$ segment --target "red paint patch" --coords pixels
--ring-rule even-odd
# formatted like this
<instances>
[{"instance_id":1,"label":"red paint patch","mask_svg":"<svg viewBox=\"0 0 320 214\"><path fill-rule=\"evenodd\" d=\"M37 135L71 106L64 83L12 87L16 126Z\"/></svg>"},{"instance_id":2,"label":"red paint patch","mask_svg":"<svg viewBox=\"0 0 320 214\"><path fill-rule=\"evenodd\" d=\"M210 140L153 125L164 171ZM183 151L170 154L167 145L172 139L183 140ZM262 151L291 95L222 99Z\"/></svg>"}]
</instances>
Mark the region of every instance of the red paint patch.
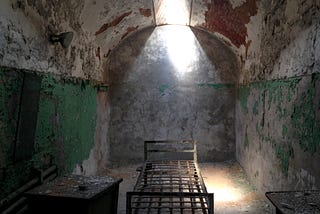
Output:
<instances>
[{"instance_id":1,"label":"red paint patch","mask_svg":"<svg viewBox=\"0 0 320 214\"><path fill-rule=\"evenodd\" d=\"M104 32L109 28L117 25L126 17L130 15L133 12L131 11L129 12L127 12L116 18L112 21L101 26L99 30L95 32L95 34L96 36Z\"/></svg>"},{"instance_id":2,"label":"red paint patch","mask_svg":"<svg viewBox=\"0 0 320 214\"><path fill-rule=\"evenodd\" d=\"M151 15L151 9L147 9L141 8L139 10L141 15L145 16L146 17L150 17Z\"/></svg>"},{"instance_id":3,"label":"red paint patch","mask_svg":"<svg viewBox=\"0 0 320 214\"><path fill-rule=\"evenodd\" d=\"M126 32L122 35L121 40L127 36L128 34L137 30L139 26L135 26L137 27L128 27Z\"/></svg>"},{"instance_id":4,"label":"red paint patch","mask_svg":"<svg viewBox=\"0 0 320 214\"><path fill-rule=\"evenodd\" d=\"M220 33L230 39L230 40L238 49L242 44L247 48L250 45L246 43L247 29L245 25L249 23L250 17L256 15L257 11L256 0L248 0L240 6L233 9L231 4L229 0L215 0L208 4L208 10L205 14L205 22L204 27L210 31L216 32Z\"/></svg>"}]
</instances>

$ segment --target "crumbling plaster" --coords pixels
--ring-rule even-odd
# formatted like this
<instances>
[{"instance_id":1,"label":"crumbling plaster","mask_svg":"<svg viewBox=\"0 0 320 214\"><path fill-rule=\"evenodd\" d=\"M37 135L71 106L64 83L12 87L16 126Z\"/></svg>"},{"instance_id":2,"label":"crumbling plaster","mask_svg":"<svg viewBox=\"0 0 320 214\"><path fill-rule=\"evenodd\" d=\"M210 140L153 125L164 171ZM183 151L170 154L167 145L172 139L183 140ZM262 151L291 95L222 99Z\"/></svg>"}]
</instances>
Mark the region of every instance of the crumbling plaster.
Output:
<instances>
[{"instance_id":1,"label":"crumbling plaster","mask_svg":"<svg viewBox=\"0 0 320 214\"><path fill-rule=\"evenodd\" d=\"M77 77L95 80L100 82L104 80L103 67L103 58L106 58L112 49L123 39L132 32L153 24L153 20L152 9L150 1L144 0L131 1L131 4L127 4L127 1L93 1L89 0L73 1L44 1L22 0L5 0L0 2L0 26L1 30L0 39L0 66L12 67L31 70L41 72L48 72L57 74L67 77ZM49 43L49 35L63 33L61 32L74 31L74 38L70 47L66 49L57 44L53 45Z\"/></svg>"},{"instance_id":2,"label":"crumbling plaster","mask_svg":"<svg viewBox=\"0 0 320 214\"><path fill-rule=\"evenodd\" d=\"M114 0L110 1L95 1L96 5L92 8L92 2L90 1L91 6L87 6L87 15L82 17L86 22L85 26L87 26L94 35L97 46L97 57L103 59L107 58L112 50L127 36L131 33L146 28L144 27L154 26L154 15L152 1L146 0L134 0L129 2L125 0ZM96 17L88 19L88 17L92 16L92 13L97 14Z\"/></svg>"},{"instance_id":3,"label":"crumbling plaster","mask_svg":"<svg viewBox=\"0 0 320 214\"><path fill-rule=\"evenodd\" d=\"M253 17L248 25L248 35L247 39L252 41L246 54L241 56L243 68L239 77L239 83L246 83L268 79L284 78L294 76L319 72L319 59L317 50L319 49L319 30L320 8L320 2L316 0L309 0L285 1L257 1L258 9L257 15Z\"/></svg>"},{"instance_id":4,"label":"crumbling plaster","mask_svg":"<svg viewBox=\"0 0 320 214\"><path fill-rule=\"evenodd\" d=\"M319 57L320 49L319 44L320 2L312 0L302 1L294 1L285 0L281 1L257 1L258 7L258 13L248 25L248 35L247 39L252 41L246 55L241 55L242 67L239 77L238 97L236 103L236 131L237 159L244 168L251 180L261 192L274 190L305 189L319 188L320 183L319 179L320 174L318 165L320 157L318 152L319 148L318 137L320 135L318 99L319 89Z\"/></svg>"},{"instance_id":5,"label":"crumbling plaster","mask_svg":"<svg viewBox=\"0 0 320 214\"><path fill-rule=\"evenodd\" d=\"M11 67L41 72L55 73L64 77L79 77L89 79L99 79L99 62L96 58L93 40L81 26L79 22L79 15L83 9L84 5L84 1L77 1L73 2L65 1L33 1L1 1L1 11L0 22L1 30L0 41L1 47L0 52L1 66ZM58 44L52 45L49 41L49 35L53 34L57 34L71 30L75 35L71 45L68 49L64 49Z\"/></svg>"}]
</instances>

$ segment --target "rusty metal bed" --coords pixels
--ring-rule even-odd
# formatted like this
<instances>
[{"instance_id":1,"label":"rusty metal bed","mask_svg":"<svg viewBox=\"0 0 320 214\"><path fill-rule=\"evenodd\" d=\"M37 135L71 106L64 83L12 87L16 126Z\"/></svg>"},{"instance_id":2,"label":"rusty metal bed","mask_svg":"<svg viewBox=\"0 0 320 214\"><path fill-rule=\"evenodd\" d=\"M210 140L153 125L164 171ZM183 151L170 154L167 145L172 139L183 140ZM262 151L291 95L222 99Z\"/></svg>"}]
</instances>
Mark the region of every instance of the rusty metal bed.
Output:
<instances>
[{"instance_id":1,"label":"rusty metal bed","mask_svg":"<svg viewBox=\"0 0 320 214\"><path fill-rule=\"evenodd\" d=\"M205 185L198 166L197 159L196 141L145 141L144 148L144 164L142 168L133 191L127 193L127 214L136 213L198 213L213 214L214 205L213 202L213 193L208 193L206 189Z\"/></svg>"}]
</instances>

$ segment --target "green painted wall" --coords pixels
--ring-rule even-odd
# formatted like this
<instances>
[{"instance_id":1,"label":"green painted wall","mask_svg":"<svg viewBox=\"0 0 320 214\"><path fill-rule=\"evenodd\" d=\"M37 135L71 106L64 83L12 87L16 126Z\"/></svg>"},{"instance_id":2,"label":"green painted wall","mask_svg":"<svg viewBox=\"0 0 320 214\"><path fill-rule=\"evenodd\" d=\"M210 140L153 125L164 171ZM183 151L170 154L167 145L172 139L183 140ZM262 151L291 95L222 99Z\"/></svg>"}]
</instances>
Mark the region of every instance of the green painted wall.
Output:
<instances>
[{"instance_id":1,"label":"green painted wall","mask_svg":"<svg viewBox=\"0 0 320 214\"><path fill-rule=\"evenodd\" d=\"M238 100L241 111L242 118L247 118L242 125L243 139L239 140L242 142L246 152L256 153L261 152L263 146L268 145L272 147L275 155L279 162L279 166L283 174L287 175L290 163L295 157L293 146L296 143L303 151L307 152L311 155L320 155L320 84L320 73L307 76L290 78L285 80L277 80L258 82L240 86L238 92ZM253 151L253 147L250 148L251 143L260 144L258 147L260 151Z\"/></svg>"},{"instance_id":2,"label":"green painted wall","mask_svg":"<svg viewBox=\"0 0 320 214\"><path fill-rule=\"evenodd\" d=\"M46 168L50 165L57 164L61 174L67 173L71 172L75 165L88 158L90 151L93 146L96 121L96 89L89 82L81 81L77 81L57 80L50 75L43 75L40 96L38 117L34 148L34 154L30 160L15 162L13 160L14 138L16 130L16 123L18 115L19 97L22 81L22 72L5 69L0 69L0 145L0 199L23 184L32 177L32 168Z\"/></svg>"},{"instance_id":3,"label":"green painted wall","mask_svg":"<svg viewBox=\"0 0 320 214\"><path fill-rule=\"evenodd\" d=\"M96 89L88 84L90 83L83 82L76 84L65 82L57 82L52 76L45 76L42 81L42 89L40 99L38 119L35 146L35 151L41 154L39 158L46 156L52 156L54 163L58 164L59 168L64 172L69 172L74 168L75 164L80 163L89 156L89 152L93 146L96 120Z\"/></svg>"}]
</instances>

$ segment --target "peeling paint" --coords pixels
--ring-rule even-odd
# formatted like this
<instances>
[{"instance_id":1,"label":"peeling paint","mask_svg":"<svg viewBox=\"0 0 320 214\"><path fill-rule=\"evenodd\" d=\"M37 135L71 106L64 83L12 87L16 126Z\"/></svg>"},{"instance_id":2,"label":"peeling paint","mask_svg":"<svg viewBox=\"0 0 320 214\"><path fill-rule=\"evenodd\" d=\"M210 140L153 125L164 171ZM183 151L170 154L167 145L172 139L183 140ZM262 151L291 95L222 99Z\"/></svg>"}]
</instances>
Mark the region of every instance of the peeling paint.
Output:
<instances>
[{"instance_id":1,"label":"peeling paint","mask_svg":"<svg viewBox=\"0 0 320 214\"><path fill-rule=\"evenodd\" d=\"M139 27L140 26L136 26L134 27L129 27L127 28L125 33L122 35L121 40L125 38L129 33L136 31Z\"/></svg>"},{"instance_id":2,"label":"peeling paint","mask_svg":"<svg viewBox=\"0 0 320 214\"><path fill-rule=\"evenodd\" d=\"M118 25L125 17L129 16L132 12L133 11L129 11L129 12L124 13L110 22L102 25L99 30L95 32L95 36L96 36L104 32L111 27Z\"/></svg>"},{"instance_id":3,"label":"peeling paint","mask_svg":"<svg viewBox=\"0 0 320 214\"><path fill-rule=\"evenodd\" d=\"M257 9L256 0L248 0L243 4L239 7L233 8L229 0L216 0L207 4L207 11L205 14L205 22L203 25L203 27L210 31L220 33L230 39L230 41L238 48L243 45L248 49L250 42L246 43L247 31L246 24L248 24L251 16L257 15Z\"/></svg>"},{"instance_id":4,"label":"peeling paint","mask_svg":"<svg viewBox=\"0 0 320 214\"><path fill-rule=\"evenodd\" d=\"M263 152L262 147L267 148L268 143L273 150L276 157L279 161L279 166L280 170L284 176L288 176L290 165L295 158L294 154L293 145L295 144L300 147L302 151L309 153L311 155L320 154L320 119L317 115L318 108L316 94L319 93L317 86L320 81L320 74L314 74L301 77L295 77L284 80L274 80L258 82L240 86L238 100L242 114L246 117L250 116L251 120L246 119L245 123L247 127L243 132L243 147L246 148L249 142L256 142L260 152ZM256 121L255 127L251 126L252 121ZM252 132L256 132L255 136L247 135ZM254 148L250 153L258 153ZM248 107L253 110L248 112ZM243 122L240 127L243 127Z\"/></svg>"},{"instance_id":5,"label":"peeling paint","mask_svg":"<svg viewBox=\"0 0 320 214\"><path fill-rule=\"evenodd\" d=\"M159 91L160 93L164 93L166 89L170 88L169 87L169 84L164 84L159 87Z\"/></svg>"},{"instance_id":6,"label":"peeling paint","mask_svg":"<svg viewBox=\"0 0 320 214\"><path fill-rule=\"evenodd\" d=\"M149 9L139 8L140 14L146 17L150 17L152 14L151 13L151 9Z\"/></svg>"},{"instance_id":7,"label":"peeling paint","mask_svg":"<svg viewBox=\"0 0 320 214\"><path fill-rule=\"evenodd\" d=\"M95 124L96 100L96 90L86 82L82 82L77 84L67 82L59 82L50 76L43 77L42 87L43 87L40 99L37 131L36 132L36 142L37 148L42 148L41 151L45 151L44 147L51 151L54 143L56 154L52 154L54 160L62 172L69 172L73 170L74 166L88 157L93 144ZM74 124L78 124L75 128Z\"/></svg>"},{"instance_id":8,"label":"peeling paint","mask_svg":"<svg viewBox=\"0 0 320 214\"><path fill-rule=\"evenodd\" d=\"M320 154L320 118L316 116L316 107L314 103L316 92L315 86L320 83L320 75L312 75L311 80L304 92L301 94L301 98L300 102L296 102L293 107L294 109L294 113L291 117L291 124L294 129L293 135L299 140L299 144L304 151L308 151L312 154L316 153Z\"/></svg>"},{"instance_id":9,"label":"peeling paint","mask_svg":"<svg viewBox=\"0 0 320 214\"><path fill-rule=\"evenodd\" d=\"M40 95L38 115L34 146L34 154L30 159L17 162L13 162L13 154L17 120L18 115L17 108L20 104L19 96L21 89L23 72L12 69L7 70L0 67L0 140L1 144L0 151L0 167L1 171L0 184L0 199L1 199L24 184L32 178L32 169L44 169L54 164L58 166L60 173L70 173L76 164L78 164L88 157L93 144L96 122L96 89L89 83L85 81L57 80L51 75L42 75L42 79Z\"/></svg>"},{"instance_id":10,"label":"peeling paint","mask_svg":"<svg viewBox=\"0 0 320 214\"><path fill-rule=\"evenodd\" d=\"M288 77L305 75L313 72L313 67L319 65L316 55L318 47L314 45L319 33L319 21L320 13L319 6L313 1L308 1L298 0L296 1L284 0L282 1L257 1L258 11L257 15L251 17L250 21L247 25L247 42L251 40L250 48L243 49L241 55L244 66L240 76L240 83L261 81L268 79L283 79Z\"/></svg>"}]
</instances>

